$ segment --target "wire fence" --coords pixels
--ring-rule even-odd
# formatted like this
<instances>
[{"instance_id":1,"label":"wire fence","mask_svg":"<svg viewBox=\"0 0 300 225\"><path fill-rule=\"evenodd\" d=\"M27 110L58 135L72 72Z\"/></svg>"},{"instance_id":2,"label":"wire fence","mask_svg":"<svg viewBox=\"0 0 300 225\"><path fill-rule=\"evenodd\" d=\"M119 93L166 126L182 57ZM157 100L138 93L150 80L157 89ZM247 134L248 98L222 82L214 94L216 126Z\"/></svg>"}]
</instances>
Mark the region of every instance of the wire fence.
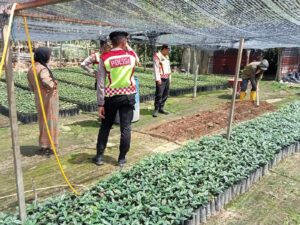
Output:
<instances>
[{"instance_id":1,"label":"wire fence","mask_svg":"<svg viewBox=\"0 0 300 225\"><path fill-rule=\"evenodd\" d=\"M100 21L107 22L114 25L114 27L108 26L85 25L77 23L69 23L57 21L48 21L35 18L29 19L29 27L33 40L49 40L53 41L76 40L87 40L105 38L111 31L121 29L130 32L132 36L143 41L150 41L140 34L159 33L165 33L157 39L157 43L167 43L173 45L191 45L203 48L238 48L238 41L241 37L245 38L245 48L296 47L300 46L300 26L299 13L300 3L296 0L279 1L265 0L248 1L244 0L185 0L155 1L133 0L129 1L111 0L83 0L81 1L74 1L27 10L25 12L32 15L52 15L81 20ZM25 35L23 23L19 17L14 20L13 35L16 40L25 40ZM2 1L7 4L12 1Z\"/></svg>"}]
</instances>

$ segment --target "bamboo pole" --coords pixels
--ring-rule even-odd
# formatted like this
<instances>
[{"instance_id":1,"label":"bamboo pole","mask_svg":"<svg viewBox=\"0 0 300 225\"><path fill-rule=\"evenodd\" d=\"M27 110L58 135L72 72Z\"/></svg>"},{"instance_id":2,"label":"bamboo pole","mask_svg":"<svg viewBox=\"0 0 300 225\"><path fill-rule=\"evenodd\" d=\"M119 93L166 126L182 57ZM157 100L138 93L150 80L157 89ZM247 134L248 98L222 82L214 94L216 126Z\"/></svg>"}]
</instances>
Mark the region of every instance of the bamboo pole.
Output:
<instances>
[{"instance_id":1,"label":"bamboo pole","mask_svg":"<svg viewBox=\"0 0 300 225\"><path fill-rule=\"evenodd\" d=\"M38 191L43 191L53 189L62 188L66 188L64 187L68 188L70 186L66 185L57 185L48 187L40 188L35 188L36 193ZM16 196L16 194L9 194L11 195L2 196L1 195L0 200L10 198L12 198ZM87 187L83 185L72 185L76 187L81 187L85 189L87 189ZM24 192L25 194L30 193L35 191L32 190L28 190Z\"/></svg>"},{"instance_id":2,"label":"bamboo pole","mask_svg":"<svg viewBox=\"0 0 300 225\"><path fill-rule=\"evenodd\" d=\"M60 21L69 23L73 23L85 25L105 26L112 27L118 27L118 26L113 24L101 21L89 20L85 20L73 18L71 18L63 16L55 16L47 14L35 13L29 13L25 12L21 11L23 12L16 12L16 16L26 17L31 18L42 19L52 21Z\"/></svg>"},{"instance_id":3,"label":"bamboo pole","mask_svg":"<svg viewBox=\"0 0 300 225\"><path fill-rule=\"evenodd\" d=\"M8 42L8 50L6 55L5 64L6 79L7 87L8 100L9 110L9 115L11 131L12 144L14 159L14 166L16 181L19 210L19 215L22 222L25 222L26 218L25 198L24 193L24 188L22 171L21 160L20 145L19 147L18 127L17 116L16 103L14 83L13 75L12 60L11 49L10 42ZM4 25L2 34L4 42L6 41L6 35L8 31L8 26Z\"/></svg>"},{"instance_id":4,"label":"bamboo pole","mask_svg":"<svg viewBox=\"0 0 300 225\"><path fill-rule=\"evenodd\" d=\"M275 79L276 81L280 81L281 77L281 71L282 55L282 48L280 48L279 50L278 48L278 53L277 66L277 70Z\"/></svg>"},{"instance_id":5,"label":"bamboo pole","mask_svg":"<svg viewBox=\"0 0 300 225\"><path fill-rule=\"evenodd\" d=\"M197 64L196 69L194 73L194 83L193 94L193 98L196 98L197 96L197 88L198 84L197 86L198 74L199 64Z\"/></svg>"},{"instance_id":6,"label":"bamboo pole","mask_svg":"<svg viewBox=\"0 0 300 225\"><path fill-rule=\"evenodd\" d=\"M63 45L61 41L60 43L60 47L59 54L59 62L60 62L59 66L61 69L62 65L62 49Z\"/></svg>"},{"instance_id":7,"label":"bamboo pole","mask_svg":"<svg viewBox=\"0 0 300 225\"><path fill-rule=\"evenodd\" d=\"M20 48L20 42L18 41L17 40L18 48L17 63L18 67L17 65L18 69L18 76L20 79L20 71L21 73L20 68L20 62L21 64L20 57L20 51L21 53Z\"/></svg>"},{"instance_id":8,"label":"bamboo pole","mask_svg":"<svg viewBox=\"0 0 300 225\"><path fill-rule=\"evenodd\" d=\"M34 205L36 208L37 204L37 198L38 198L36 189L36 185L34 180L32 177L32 190L34 194Z\"/></svg>"},{"instance_id":9,"label":"bamboo pole","mask_svg":"<svg viewBox=\"0 0 300 225\"><path fill-rule=\"evenodd\" d=\"M147 56L147 45L145 42L144 49L144 73L146 70Z\"/></svg>"},{"instance_id":10,"label":"bamboo pole","mask_svg":"<svg viewBox=\"0 0 300 225\"><path fill-rule=\"evenodd\" d=\"M43 6L56 4L60 3L64 3L73 0L34 0L32 1L31 1L23 3L18 3L16 7L16 11L27 9L29 9Z\"/></svg>"},{"instance_id":11,"label":"bamboo pole","mask_svg":"<svg viewBox=\"0 0 300 225\"><path fill-rule=\"evenodd\" d=\"M206 74L210 74L211 58L210 53L208 53L208 57L207 66Z\"/></svg>"},{"instance_id":12,"label":"bamboo pole","mask_svg":"<svg viewBox=\"0 0 300 225\"><path fill-rule=\"evenodd\" d=\"M260 104L259 91L259 86L260 80L258 80L257 83L256 96L256 106L259 106Z\"/></svg>"},{"instance_id":13,"label":"bamboo pole","mask_svg":"<svg viewBox=\"0 0 300 225\"><path fill-rule=\"evenodd\" d=\"M89 55L89 45L90 44L86 43L86 57L90 56Z\"/></svg>"},{"instance_id":14,"label":"bamboo pole","mask_svg":"<svg viewBox=\"0 0 300 225\"><path fill-rule=\"evenodd\" d=\"M154 63L153 57L156 51L156 42L158 35L149 35L148 38L149 38L151 53L152 58L153 62L153 69L154 67L155 61Z\"/></svg>"},{"instance_id":15,"label":"bamboo pole","mask_svg":"<svg viewBox=\"0 0 300 225\"><path fill-rule=\"evenodd\" d=\"M234 111L236 98L237 86L239 77L239 73L241 64L242 55L244 43L244 38L241 38L240 41L238 55L236 64L235 75L233 90L232 101L231 100L231 105L228 122L227 136L227 140L231 140L230 139L232 128L232 124L234 115Z\"/></svg>"},{"instance_id":16,"label":"bamboo pole","mask_svg":"<svg viewBox=\"0 0 300 225\"><path fill-rule=\"evenodd\" d=\"M193 55L193 69L195 72L198 63L197 62L197 52L196 48L194 48Z\"/></svg>"},{"instance_id":17,"label":"bamboo pole","mask_svg":"<svg viewBox=\"0 0 300 225\"><path fill-rule=\"evenodd\" d=\"M197 77L199 65L197 63L197 52L196 48L194 48L193 55L193 61L194 77L194 83L193 94L193 98L195 98L197 94Z\"/></svg>"},{"instance_id":18,"label":"bamboo pole","mask_svg":"<svg viewBox=\"0 0 300 225\"><path fill-rule=\"evenodd\" d=\"M251 50L247 50L247 56L246 65L248 65L250 61L250 56Z\"/></svg>"},{"instance_id":19,"label":"bamboo pole","mask_svg":"<svg viewBox=\"0 0 300 225\"><path fill-rule=\"evenodd\" d=\"M188 48L188 62L187 73L186 74L188 78L190 72L190 68L191 62L190 64L191 60L191 48Z\"/></svg>"}]
</instances>

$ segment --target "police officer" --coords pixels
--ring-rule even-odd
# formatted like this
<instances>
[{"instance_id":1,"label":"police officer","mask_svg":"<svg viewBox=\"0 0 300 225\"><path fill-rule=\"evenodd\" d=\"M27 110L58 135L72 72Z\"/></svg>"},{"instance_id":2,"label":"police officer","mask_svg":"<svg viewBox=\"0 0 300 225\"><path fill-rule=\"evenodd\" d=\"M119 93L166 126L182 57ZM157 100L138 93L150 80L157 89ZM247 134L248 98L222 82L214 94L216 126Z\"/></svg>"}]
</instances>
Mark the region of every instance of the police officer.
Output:
<instances>
[{"instance_id":1,"label":"police officer","mask_svg":"<svg viewBox=\"0 0 300 225\"><path fill-rule=\"evenodd\" d=\"M251 82L252 90L251 88L250 99L251 101L255 101L256 99L256 93L258 82L262 77L265 70L266 71L267 70L269 66L269 62L265 59L264 59L260 62L253 62L247 65L242 72L241 76L242 80L241 90L240 95L240 100L244 100L245 96L246 96L246 92L249 81Z\"/></svg>"},{"instance_id":2,"label":"police officer","mask_svg":"<svg viewBox=\"0 0 300 225\"><path fill-rule=\"evenodd\" d=\"M115 119L117 111L119 111L121 137L119 150L120 150L118 161L119 165L122 166L126 163L126 155L130 148L131 136L131 123L133 116L136 88L135 81L133 76L135 65L137 61L137 55L128 45L128 33L121 31L114 31L109 36L113 46L111 50L101 55L99 65L99 69L97 75L97 90L98 112L99 116L102 120L101 126L99 131L97 143L97 153L93 160L97 166L103 164L103 156L107 143L110 131Z\"/></svg>"},{"instance_id":3,"label":"police officer","mask_svg":"<svg viewBox=\"0 0 300 225\"><path fill-rule=\"evenodd\" d=\"M167 114L169 113L164 110L164 106L169 94L169 90L171 75L171 70L169 56L169 48L166 44L161 47L161 51L155 53L153 58L154 72L156 84L155 101L154 106L155 108L153 113L153 117L157 117L158 113Z\"/></svg>"},{"instance_id":4,"label":"police officer","mask_svg":"<svg viewBox=\"0 0 300 225\"><path fill-rule=\"evenodd\" d=\"M89 66L94 65L98 65L100 61L101 54L102 54L110 50L111 48L111 43L107 41L101 41L100 46L101 44L100 51L101 52L95 52L93 53L89 56L81 63L81 67L86 71L87 71L89 75L96 78L97 74L97 70L95 70ZM97 83L95 81L95 90L96 88Z\"/></svg>"}]
</instances>

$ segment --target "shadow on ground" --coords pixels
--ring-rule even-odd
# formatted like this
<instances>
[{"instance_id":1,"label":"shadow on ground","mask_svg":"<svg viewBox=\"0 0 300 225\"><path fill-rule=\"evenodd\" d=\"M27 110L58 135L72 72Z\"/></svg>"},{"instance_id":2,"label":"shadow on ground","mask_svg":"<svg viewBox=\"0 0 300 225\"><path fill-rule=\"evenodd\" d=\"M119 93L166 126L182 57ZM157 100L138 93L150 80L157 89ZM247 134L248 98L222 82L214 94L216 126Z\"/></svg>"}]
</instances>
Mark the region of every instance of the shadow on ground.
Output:
<instances>
[{"instance_id":1,"label":"shadow on ground","mask_svg":"<svg viewBox=\"0 0 300 225\"><path fill-rule=\"evenodd\" d=\"M152 115L153 111L153 109L141 109L140 112L141 115Z\"/></svg>"},{"instance_id":2,"label":"shadow on ground","mask_svg":"<svg viewBox=\"0 0 300 225\"><path fill-rule=\"evenodd\" d=\"M69 163L74 164L86 164L93 163L93 161L92 160L95 155L94 154L82 153L77 153L79 154L75 154L71 155L71 157L68 161ZM104 159L103 157L104 163L114 165L114 166L117 165L117 160L114 158L110 156L106 155L104 155Z\"/></svg>"},{"instance_id":3,"label":"shadow on ground","mask_svg":"<svg viewBox=\"0 0 300 225\"><path fill-rule=\"evenodd\" d=\"M227 94L222 94L224 95L219 95L218 98L221 99L230 99L233 97L231 95Z\"/></svg>"},{"instance_id":4,"label":"shadow on ground","mask_svg":"<svg viewBox=\"0 0 300 225\"><path fill-rule=\"evenodd\" d=\"M26 157L32 157L36 155L42 155L44 154L40 151L40 147L38 146L20 146L20 150L22 155Z\"/></svg>"},{"instance_id":5,"label":"shadow on ground","mask_svg":"<svg viewBox=\"0 0 300 225\"><path fill-rule=\"evenodd\" d=\"M69 125L75 126L88 127L94 127L99 128L101 123L99 120L86 120L88 121L84 121L76 122Z\"/></svg>"}]
</instances>

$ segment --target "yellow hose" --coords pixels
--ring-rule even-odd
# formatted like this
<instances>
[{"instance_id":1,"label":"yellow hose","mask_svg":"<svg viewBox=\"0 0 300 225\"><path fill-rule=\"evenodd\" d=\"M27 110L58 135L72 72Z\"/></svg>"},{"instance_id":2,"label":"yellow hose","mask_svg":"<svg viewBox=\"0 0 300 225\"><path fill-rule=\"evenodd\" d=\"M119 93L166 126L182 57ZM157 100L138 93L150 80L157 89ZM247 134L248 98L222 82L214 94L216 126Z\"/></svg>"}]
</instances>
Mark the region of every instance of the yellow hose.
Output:
<instances>
[{"instance_id":1,"label":"yellow hose","mask_svg":"<svg viewBox=\"0 0 300 225\"><path fill-rule=\"evenodd\" d=\"M7 52L8 48L8 45L10 37L11 30L14 14L14 13L17 3L14 3L12 7L10 16L9 21L8 28L5 39L2 41L6 42L4 43L4 47L1 60L0 67L0 77L1 79L3 67L4 65ZM6 34L3 34L3 38L4 36Z\"/></svg>"},{"instance_id":2,"label":"yellow hose","mask_svg":"<svg viewBox=\"0 0 300 225\"><path fill-rule=\"evenodd\" d=\"M23 17L26 34L28 42L28 46L29 48L32 66L32 67L34 74L35 81L37 88L38 93L41 107L42 111L43 119L46 126L47 134L49 139L58 165L62 175L64 179L72 191L77 195L79 194L72 185L65 174L58 156L57 153L55 146L52 139L48 125L43 101L39 84L36 71L34 60L31 43L29 31L27 22L26 17Z\"/></svg>"}]
</instances>

